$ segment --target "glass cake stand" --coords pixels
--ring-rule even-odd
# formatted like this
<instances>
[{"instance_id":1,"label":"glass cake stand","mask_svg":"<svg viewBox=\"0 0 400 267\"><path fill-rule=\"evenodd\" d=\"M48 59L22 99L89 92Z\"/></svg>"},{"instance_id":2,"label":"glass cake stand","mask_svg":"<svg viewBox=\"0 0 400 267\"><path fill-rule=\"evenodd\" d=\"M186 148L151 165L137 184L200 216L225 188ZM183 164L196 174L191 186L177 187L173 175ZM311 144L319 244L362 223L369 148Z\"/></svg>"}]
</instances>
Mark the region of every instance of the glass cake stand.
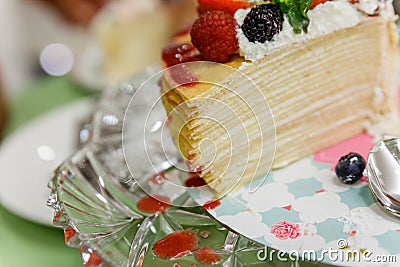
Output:
<instances>
[{"instance_id":1,"label":"glass cake stand","mask_svg":"<svg viewBox=\"0 0 400 267\"><path fill-rule=\"evenodd\" d=\"M198 205L186 190L182 190L172 198L169 208L163 212L147 213L138 208L137 203L147 195L143 188L132 176L125 162L124 150L122 146L123 124L126 109L136 91L147 78L159 70L157 67L149 67L143 72L120 84L111 87L105 91L98 101L90 122L83 123L79 133L80 147L79 151L70 157L55 171L55 175L49 184L51 191L47 204L54 209L53 225L64 228L65 244L80 249L84 266L143 266L147 267L156 266L225 266L328 266L324 264L303 260L293 260L289 255L275 251L236 233L209 216L206 208ZM169 234L181 231L189 231L197 236L198 242L196 250L188 251L175 258L163 258L156 255L152 248L155 243ZM153 188L163 187L162 177L146 176ZM157 89L158 83L154 80L149 85ZM174 169L170 167L166 172L173 175Z\"/></svg>"}]
</instances>

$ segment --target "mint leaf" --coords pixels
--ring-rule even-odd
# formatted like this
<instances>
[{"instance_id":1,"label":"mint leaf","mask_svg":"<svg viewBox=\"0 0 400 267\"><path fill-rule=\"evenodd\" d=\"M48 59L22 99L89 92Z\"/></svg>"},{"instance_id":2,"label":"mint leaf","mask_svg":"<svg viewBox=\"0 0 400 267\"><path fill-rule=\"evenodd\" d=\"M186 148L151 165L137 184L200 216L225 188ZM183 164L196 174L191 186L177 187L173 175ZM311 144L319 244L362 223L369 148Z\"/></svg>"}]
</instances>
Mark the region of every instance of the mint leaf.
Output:
<instances>
[{"instance_id":1,"label":"mint leaf","mask_svg":"<svg viewBox=\"0 0 400 267\"><path fill-rule=\"evenodd\" d=\"M306 32L309 24L309 19L307 15L308 11L309 11L312 0L275 0L275 2L286 16L291 26L293 27L293 31L297 34L302 32L302 31Z\"/></svg>"}]
</instances>

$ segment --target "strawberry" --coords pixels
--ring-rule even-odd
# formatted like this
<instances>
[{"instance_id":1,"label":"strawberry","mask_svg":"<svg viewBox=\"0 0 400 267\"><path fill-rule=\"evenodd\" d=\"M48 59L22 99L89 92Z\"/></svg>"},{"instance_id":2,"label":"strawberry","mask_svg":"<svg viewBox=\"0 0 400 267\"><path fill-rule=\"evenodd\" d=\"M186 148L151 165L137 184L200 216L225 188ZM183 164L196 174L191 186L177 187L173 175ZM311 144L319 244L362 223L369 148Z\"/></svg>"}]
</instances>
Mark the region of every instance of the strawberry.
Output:
<instances>
[{"instance_id":1,"label":"strawberry","mask_svg":"<svg viewBox=\"0 0 400 267\"><path fill-rule=\"evenodd\" d=\"M236 35L236 29L237 25L235 20L232 15L229 14L222 11L208 11L200 16L194 23L191 30L191 39L193 44L200 52L206 60L223 63L229 61L229 56L237 52L239 47Z\"/></svg>"},{"instance_id":2,"label":"strawberry","mask_svg":"<svg viewBox=\"0 0 400 267\"><path fill-rule=\"evenodd\" d=\"M200 14L201 14L207 11L219 10L234 15L235 12L239 9L243 8L243 9L252 7L254 5L244 0L198 0L199 7L198 8Z\"/></svg>"},{"instance_id":3,"label":"strawberry","mask_svg":"<svg viewBox=\"0 0 400 267\"><path fill-rule=\"evenodd\" d=\"M316 6L320 4L324 3L329 0L312 0L312 2L310 8L311 9L312 9Z\"/></svg>"}]
</instances>

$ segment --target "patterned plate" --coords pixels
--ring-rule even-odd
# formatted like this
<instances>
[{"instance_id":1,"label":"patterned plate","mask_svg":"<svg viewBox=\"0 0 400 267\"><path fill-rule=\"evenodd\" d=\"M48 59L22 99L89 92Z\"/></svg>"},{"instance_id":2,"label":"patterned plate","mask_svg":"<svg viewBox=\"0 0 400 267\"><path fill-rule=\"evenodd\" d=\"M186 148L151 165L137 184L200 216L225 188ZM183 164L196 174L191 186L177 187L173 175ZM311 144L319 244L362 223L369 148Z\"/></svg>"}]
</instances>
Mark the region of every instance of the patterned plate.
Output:
<instances>
[{"instance_id":1,"label":"patterned plate","mask_svg":"<svg viewBox=\"0 0 400 267\"><path fill-rule=\"evenodd\" d=\"M352 151L358 152L365 155L373 139L366 135L360 135L341 144L299 161L286 168L270 173L263 185L255 193L249 193L248 188L243 188L221 200L219 206L208 212L217 220L237 232L262 244L286 251L291 254L305 258L343 266L397 266L400 259L400 219L389 214L377 204L370 191L365 177L359 182L353 185L346 185L340 182L332 169L333 164L340 156ZM210 199L199 195L194 197L200 204Z\"/></svg>"}]
</instances>

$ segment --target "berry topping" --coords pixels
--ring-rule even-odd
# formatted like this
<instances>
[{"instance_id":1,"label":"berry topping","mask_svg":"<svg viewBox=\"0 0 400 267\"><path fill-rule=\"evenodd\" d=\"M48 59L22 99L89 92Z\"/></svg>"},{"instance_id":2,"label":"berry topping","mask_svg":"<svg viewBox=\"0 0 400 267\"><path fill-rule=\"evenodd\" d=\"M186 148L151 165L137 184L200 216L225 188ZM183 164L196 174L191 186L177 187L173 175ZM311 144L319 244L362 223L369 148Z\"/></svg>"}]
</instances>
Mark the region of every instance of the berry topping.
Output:
<instances>
[{"instance_id":1,"label":"berry topping","mask_svg":"<svg viewBox=\"0 0 400 267\"><path fill-rule=\"evenodd\" d=\"M193 85L197 82L197 78L193 76L188 67L184 63L204 60L203 56L200 53L193 45L192 43L177 43L179 44L174 44L167 47L163 50L162 57L164 64L168 67L173 67L169 69L171 77L177 84L187 87L189 87Z\"/></svg>"},{"instance_id":2,"label":"berry topping","mask_svg":"<svg viewBox=\"0 0 400 267\"><path fill-rule=\"evenodd\" d=\"M358 181L363 176L363 172L365 168L366 164L366 163L364 159L361 155L352 152L340 158L335 168L335 172L339 179L346 184L352 184Z\"/></svg>"},{"instance_id":3,"label":"berry topping","mask_svg":"<svg viewBox=\"0 0 400 267\"><path fill-rule=\"evenodd\" d=\"M182 63L183 63L202 60L202 58L198 50L190 43L180 43L178 44L174 44L167 47L163 50L162 55L163 62L169 67Z\"/></svg>"},{"instance_id":4,"label":"berry topping","mask_svg":"<svg viewBox=\"0 0 400 267\"><path fill-rule=\"evenodd\" d=\"M193 45L199 50L206 60L218 62L228 62L229 56L236 53L239 47L236 35L236 22L232 15L229 14L222 11L208 11L200 16L193 24L191 32L191 37Z\"/></svg>"},{"instance_id":5,"label":"berry topping","mask_svg":"<svg viewBox=\"0 0 400 267\"><path fill-rule=\"evenodd\" d=\"M284 19L283 14L279 7L274 4L262 4L264 5L259 5L252 8L245 18L242 26L241 27L245 35L250 42L258 42L263 43L267 41L271 41L274 35L278 34L282 29L282 24Z\"/></svg>"},{"instance_id":6,"label":"berry topping","mask_svg":"<svg viewBox=\"0 0 400 267\"><path fill-rule=\"evenodd\" d=\"M320 4L324 3L329 0L312 0L311 4L310 9L312 9L316 6Z\"/></svg>"},{"instance_id":7,"label":"berry topping","mask_svg":"<svg viewBox=\"0 0 400 267\"><path fill-rule=\"evenodd\" d=\"M199 3L198 9L200 14L205 13L203 12L217 10L223 11L232 15L239 9L244 9L252 7L254 5L244 0L198 0L198 5Z\"/></svg>"}]
</instances>

